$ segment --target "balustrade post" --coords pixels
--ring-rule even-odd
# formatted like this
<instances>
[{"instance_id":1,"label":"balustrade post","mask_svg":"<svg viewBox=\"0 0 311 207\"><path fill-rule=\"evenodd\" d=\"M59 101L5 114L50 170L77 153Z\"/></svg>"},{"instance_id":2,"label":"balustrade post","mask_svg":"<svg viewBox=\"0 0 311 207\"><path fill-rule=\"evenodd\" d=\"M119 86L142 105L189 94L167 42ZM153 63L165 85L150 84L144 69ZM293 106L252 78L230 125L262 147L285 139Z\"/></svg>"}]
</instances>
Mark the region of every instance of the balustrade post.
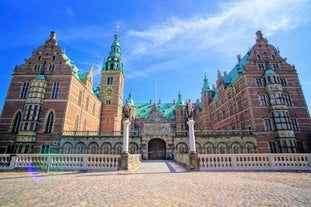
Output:
<instances>
[{"instance_id":1,"label":"balustrade post","mask_svg":"<svg viewBox=\"0 0 311 207\"><path fill-rule=\"evenodd\" d=\"M237 163L237 155L231 155L230 158L231 156L231 161L232 167L233 169L237 169L238 168Z\"/></svg>"},{"instance_id":2,"label":"balustrade post","mask_svg":"<svg viewBox=\"0 0 311 207\"><path fill-rule=\"evenodd\" d=\"M276 165L275 164L275 156L271 154L269 155L268 156L268 157L271 169L275 169Z\"/></svg>"},{"instance_id":3,"label":"balustrade post","mask_svg":"<svg viewBox=\"0 0 311 207\"><path fill-rule=\"evenodd\" d=\"M9 167L12 171L15 167L17 157L17 155L10 155L10 165Z\"/></svg>"}]
</instances>

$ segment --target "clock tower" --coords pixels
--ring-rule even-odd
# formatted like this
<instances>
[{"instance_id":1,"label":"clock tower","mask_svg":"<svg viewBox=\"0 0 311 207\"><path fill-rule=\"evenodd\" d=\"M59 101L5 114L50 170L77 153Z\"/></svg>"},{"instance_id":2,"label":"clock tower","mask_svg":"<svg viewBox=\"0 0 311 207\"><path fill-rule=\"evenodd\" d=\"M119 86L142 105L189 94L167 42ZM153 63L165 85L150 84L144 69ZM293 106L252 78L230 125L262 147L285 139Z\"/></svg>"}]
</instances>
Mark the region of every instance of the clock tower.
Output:
<instances>
[{"instance_id":1,"label":"clock tower","mask_svg":"<svg viewBox=\"0 0 311 207\"><path fill-rule=\"evenodd\" d=\"M115 34L113 42L111 46L111 50L108 58L104 61L103 66L101 72L100 93L99 97L102 102L101 115L101 120L100 127L101 131L108 133L111 132L113 133L121 131L122 110L123 88L124 84L123 65L121 58L119 39L119 35Z\"/></svg>"}]
</instances>

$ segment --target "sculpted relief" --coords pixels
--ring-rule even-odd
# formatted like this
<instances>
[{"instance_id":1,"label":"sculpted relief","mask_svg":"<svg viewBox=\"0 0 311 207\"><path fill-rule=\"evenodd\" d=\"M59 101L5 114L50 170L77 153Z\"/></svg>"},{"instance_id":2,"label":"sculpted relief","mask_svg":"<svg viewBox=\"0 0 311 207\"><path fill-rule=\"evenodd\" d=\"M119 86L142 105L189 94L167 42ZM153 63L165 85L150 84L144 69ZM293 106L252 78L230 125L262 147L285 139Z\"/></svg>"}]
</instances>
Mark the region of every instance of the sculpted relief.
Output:
<instances>
[{"instance_id":1,"label":"sculpted relief","mask_svg":"<svg viewBox=\"0 0 311 207\"><path fill-rule=\"evenodd\" d=\"M170 134L171 132L170 128L170 124L168 123L146 123L145 122L144 127L143 133L146 134L151 134L155 135L156 134L160 135L161 133L161 135L166 134Z\"/></svg>"}]
</instances>

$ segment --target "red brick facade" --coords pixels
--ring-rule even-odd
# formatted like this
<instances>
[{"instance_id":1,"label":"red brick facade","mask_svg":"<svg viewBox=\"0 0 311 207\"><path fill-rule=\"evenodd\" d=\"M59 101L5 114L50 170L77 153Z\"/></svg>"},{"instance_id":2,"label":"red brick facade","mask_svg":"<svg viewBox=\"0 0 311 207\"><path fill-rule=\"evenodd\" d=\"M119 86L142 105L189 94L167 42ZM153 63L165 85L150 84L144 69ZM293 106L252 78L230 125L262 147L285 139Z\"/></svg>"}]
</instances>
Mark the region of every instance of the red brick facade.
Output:
<instances>
[{"instance_id":1,"label":"red brick facade","mask_svg":"<svg viewBox=\"0 0 311 207\"><path fill-rule=\"evenodd\" d=\"M14 70L0 120L0 153L44 153L51 152L74 153L120 153L122 148L121 138L124 77L120 51L119 37L116 33L109 56L103 65L99 90L93 90L92 68L87 72L80 71L76 67L56 43L56 34L52 32L50 38L41 46L34 51L32 56ZM236 66L229 72L222 75L218 72L216 87L209 88L206 76L201 93L201 100L194 104L194 114L197 152L202 153L266 153L311 152L310 143L310 117L295 67L287 63L285 59L280 56L279 51L266 40L258 30L256 43L242 59L239 55ZM163 104L162 111L156 109L162 104L142 104L139 109L135 106L131 93L128 100L132 110L130 115L131 129L135 134L130 145L136 154L140 149L148 156L148 146L154 138L165 143L166 157L175 152L186 152L188 148L187 143L187 123L186 106L179 93L178 103ZM148 118L147 109L154 113L157 117ZM167 118L162 113L171 114Z\"/></svg>"}]
</instances>

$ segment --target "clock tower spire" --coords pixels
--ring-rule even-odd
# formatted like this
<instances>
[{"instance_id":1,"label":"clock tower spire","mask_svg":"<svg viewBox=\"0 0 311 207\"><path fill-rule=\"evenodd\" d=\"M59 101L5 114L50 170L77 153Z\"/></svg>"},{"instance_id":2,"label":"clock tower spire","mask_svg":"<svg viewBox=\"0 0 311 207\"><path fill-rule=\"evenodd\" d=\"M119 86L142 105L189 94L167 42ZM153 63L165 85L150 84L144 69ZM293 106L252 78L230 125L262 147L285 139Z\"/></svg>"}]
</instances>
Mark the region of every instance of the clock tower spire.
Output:
<instances>
[{"instance_id":1,"label":"clock tower spire","mask_svg":"<svg viewBox=\"0 0 311 207\"><path fill-rule=\"evenodd\" d=\"M122 112L123 94L124 79L123 70L123 65L121 57L121 49L119 41L119 36L117 32L114 36L114 40L111 46L108 58L104 61L101 72L100 93L100 100L102 101L101 116L101 123L100 125L101 131L112 132L116 132L121 131ZM117 29L118 32L118 26Z\"/></svg>"}]
</instances>

